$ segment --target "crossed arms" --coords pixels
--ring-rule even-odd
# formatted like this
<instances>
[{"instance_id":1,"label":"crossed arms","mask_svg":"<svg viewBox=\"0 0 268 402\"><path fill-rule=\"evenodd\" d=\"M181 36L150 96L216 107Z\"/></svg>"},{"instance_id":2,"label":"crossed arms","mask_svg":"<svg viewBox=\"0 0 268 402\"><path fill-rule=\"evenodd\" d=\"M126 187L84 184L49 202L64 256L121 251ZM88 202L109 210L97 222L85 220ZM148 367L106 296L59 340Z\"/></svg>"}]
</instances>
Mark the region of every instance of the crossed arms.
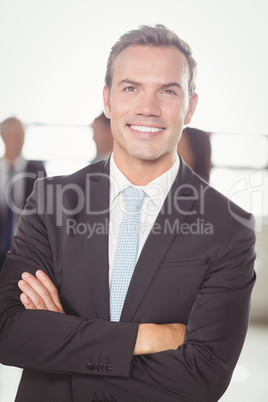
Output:
<instances>
[{"instance_id":1,"label":"crossed arms","mask_svg":"<svg viewBox=\"0 0 268 402\"><path fill-rule=\"evenodd\" d=\"M141 394L149 387L157 394L164 393L171 400L189 402L202 400L213 402L220 398L228 384L242 347L248 324L248 313L250 296L254 281L253 263L254 259L254 233L235 222L230 229L226 220L217 223L220 227L220 239L213 237L213 244L208 243L209 248L219 256L212 261L210 268L196 293L191 309L185 320L178 320L187 324L187 328L181 324L139 324L135 322L111 322L98 318L86 283L79 305L75 304L80 295L73 291L73 282L77 274L76 291L84 284L71 263L76 261L77 256L72 256L65 247L68 259L63 261L59 252L63 239L63 231L57 230L52 216L41 213L23 217L11 253L1 274L0 287L0 361L5 364L52 373L69 373L95 376L86 368L89 357L93 362L105 358L113 365L112 378L110 373L94 373L110 383L109 387L127 384L123 379L128 378L126 392L137 389L137 383ZM46 196L39 193L37 187L28 201L28 208L35 208L38 197L45 200ZM193 276L180 278L189 285L195 280ZM192 238L191 247L199 247L198 239ZM68 281L62 286L62 276L68 275ZM180 305L176 305L175 310L180 312ZM84 276L84 266L79 272ZM40 267L45 272L42 277ZM192 268L186 267L187 272ZM25 276L26 271L31 275Z\"/></svg>"},{"instance_id":2,"label":"crossed arms","mask_svg":"<svg viewBox=\"0 0 268 402\"><path fill-rule=\"evenodd\" d=\"M58 313L65 314L64 310L60 301L57 289L47 275L42 270L38 270L35 276L26 272L22 274L22 280L19 281L18 285L22 292L20 298L22 303L27 310L46 310ZM185 324L166 324L158 325L151 323L139 325L135 347L132 355L142 355L160 352L167 350L176 350L179 346L183 344L186 328Z\"/></svg>"}]
</instances>

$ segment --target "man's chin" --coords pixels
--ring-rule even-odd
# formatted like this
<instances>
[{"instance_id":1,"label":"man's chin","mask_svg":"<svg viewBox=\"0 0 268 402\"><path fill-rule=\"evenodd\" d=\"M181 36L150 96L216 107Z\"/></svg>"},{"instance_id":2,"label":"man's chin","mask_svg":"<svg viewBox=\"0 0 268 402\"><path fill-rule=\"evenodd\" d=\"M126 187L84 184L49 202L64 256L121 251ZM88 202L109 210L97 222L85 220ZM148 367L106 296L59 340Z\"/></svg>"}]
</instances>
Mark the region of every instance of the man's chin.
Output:
<instances>
[{"instance_id":1,"label":"man's chin","mask_svg":"<svg viewBox=\"0 0 268 402\"><path fill-rule=\"evenodd\" d=\"M145 152L132 152L131 157L141 161L151 162L154 162L161 158L161 154Z\"/></svg>"}]
</instances>

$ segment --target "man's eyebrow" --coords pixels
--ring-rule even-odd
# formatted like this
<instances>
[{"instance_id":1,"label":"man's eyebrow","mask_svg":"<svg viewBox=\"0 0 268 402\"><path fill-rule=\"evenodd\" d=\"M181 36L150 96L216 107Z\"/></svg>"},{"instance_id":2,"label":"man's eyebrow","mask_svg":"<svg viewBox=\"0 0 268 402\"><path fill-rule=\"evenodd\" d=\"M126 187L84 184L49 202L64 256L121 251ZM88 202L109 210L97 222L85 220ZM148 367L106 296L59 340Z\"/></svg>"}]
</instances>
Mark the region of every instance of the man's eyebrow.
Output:
<instances>
[{"instance_id":1,"label":"man's eyebrow","mask_svg":"<svg viewBox=\"0 0 268 402\"><path fill-rule=\"evenodd\" d=\"M180 89L183 89L182 85L180 83L176 82L171 82L163 84L160 85L162 89L166 89L172 87L176 87ZM141 84L142 83L129 79L122 79L118 84L118 86L125 84L130 85L136 86L140 86Z\"/></svg>"},{"instance_id":2,"label":"man's eyebrow","mask_svg":"<svg viewBox=\"0 0 268 402\"><path fill-rule=\"evenodd\" d=\"M141 85L140 83L129 79L125 79L121 80L118 84L118 85L127 84L137 86Z\"/></svg>"},{"instance_id":3,"label":"man's eyebrow","mask_svg":"<svg viewBox=\"0 0 268 402\"><path fill-rule=\"evenodd\" d=\"M182 85L177 82L172 82L164 84L163 84L160 86L164 89L171 87L177 87L181 89L182 89Z\"/></svg>"}]
</instances>

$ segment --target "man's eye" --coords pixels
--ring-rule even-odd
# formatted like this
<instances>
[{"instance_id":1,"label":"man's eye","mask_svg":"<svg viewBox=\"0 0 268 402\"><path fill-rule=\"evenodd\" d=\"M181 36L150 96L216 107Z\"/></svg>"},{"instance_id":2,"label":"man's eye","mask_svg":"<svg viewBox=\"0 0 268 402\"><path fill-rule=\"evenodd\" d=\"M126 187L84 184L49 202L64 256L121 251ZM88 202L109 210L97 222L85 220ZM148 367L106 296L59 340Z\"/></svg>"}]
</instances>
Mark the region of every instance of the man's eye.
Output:
<instances>
[{"instance_id":1,"label":"man's eye","mask_svg":"<svg viewBox=\"0 0 268 402\"><path fill-rule=\"evenodd\" d=\"M163 91L165 92L163 93L174 95L176 94L173 90L167 89Z\"/></svg>"},{"instance_id":2,"label":"man's eye","mask_svg":"<svg viewBox=\"0 0 268 402\"><path fill-rule=\"evenodd\" d=\"M136 89L133 87L126 87L125 90L127 92L134 92Z\"/></svg>"}]
</instances>

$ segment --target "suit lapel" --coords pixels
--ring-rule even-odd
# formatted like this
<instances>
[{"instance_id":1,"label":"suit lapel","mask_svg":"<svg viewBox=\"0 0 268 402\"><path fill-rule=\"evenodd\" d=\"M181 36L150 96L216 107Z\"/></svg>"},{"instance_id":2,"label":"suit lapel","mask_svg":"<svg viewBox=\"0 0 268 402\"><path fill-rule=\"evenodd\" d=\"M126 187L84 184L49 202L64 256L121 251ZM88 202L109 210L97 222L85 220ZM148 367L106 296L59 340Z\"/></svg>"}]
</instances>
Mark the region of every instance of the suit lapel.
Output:
<instances>
[{"instance_id":1,"label":"suit lapel","mask_svg":"<svg viewBox=\"0 0 268 402\"><path fill-rule=\"evenodd\" d=\"M84 242L86 269L92 296L98 318L109 320L110 316L109 299L109 282L108 243L109 213L109 164L106 160L103 170L97 169L89 174L87 178L86 198L85 217L85 221L87 225L89 235L84 237Z\"/></svg>"},{"instance_id":2,"label":"suit lapel","mask_svg":"<svg viewBox=\"0 0 268 402\"><path fill-rule=\"evenodd\" d=\"M179 172L156 220L155 226L161 230L152 230L148 237L141 253L134 272L126 298L121 317L121 321L131 322L150 285L167 251L177 234L175 230L171 230L167 231L167 228L171 228L176 218L181 226L194 205L195 199L193 192L193 173L181 160Z\"/></svg>"}]
</instances>

